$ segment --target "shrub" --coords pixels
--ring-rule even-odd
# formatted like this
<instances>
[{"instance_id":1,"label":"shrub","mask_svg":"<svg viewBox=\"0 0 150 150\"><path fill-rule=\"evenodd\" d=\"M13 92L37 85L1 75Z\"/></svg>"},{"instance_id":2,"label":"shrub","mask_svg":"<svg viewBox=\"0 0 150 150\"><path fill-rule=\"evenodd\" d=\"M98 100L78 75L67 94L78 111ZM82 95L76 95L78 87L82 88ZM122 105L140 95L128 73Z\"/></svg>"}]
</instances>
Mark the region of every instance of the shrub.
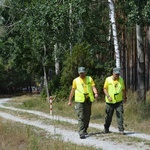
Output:
<instances>
[{"instance_id":1,"label":"shrub","mask_svg":"<svg viewBox=\"0 0 150 150\"><path fill-rule=\"evenodd\" d=\"M46 89L47 88L43 87L40 94L41 96L41 98L46 99L47 95L46 94Z\"/></svg>"}]
</instances>

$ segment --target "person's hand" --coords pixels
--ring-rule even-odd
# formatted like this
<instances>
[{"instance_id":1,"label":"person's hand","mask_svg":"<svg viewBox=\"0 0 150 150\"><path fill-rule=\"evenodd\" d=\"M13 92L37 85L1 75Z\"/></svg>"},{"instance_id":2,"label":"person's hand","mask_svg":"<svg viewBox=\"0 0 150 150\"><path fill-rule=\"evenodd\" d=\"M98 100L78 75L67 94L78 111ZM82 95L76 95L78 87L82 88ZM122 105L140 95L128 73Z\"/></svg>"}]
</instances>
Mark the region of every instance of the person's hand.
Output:
<instances>
[{"instance_id":1,"label":"person's hand","mask_svg":"<svg viewBox=\"0 0 150 150\"><path fill-rule=\"evenodd\" d=\"M111 103L112 99L109 95L108 99Z\"/></svg>"},{"instance_id":2,"label":"person's hand","mask_svg":"<svg viewBox=\"0 0 150 150\"><path fill-rule=\"evenodd\" d=\"M72 106L70 105L72 104L69 100L68 105L68 106Z\"/></svg>"},{"instance_id":3,"label":"person's hand","mask_svg":"<svg viewBox=\"0 0 150 150\"><path fill-rule=\"evenodd\" d=\"M95 99L98 99L98 94L96 92L95 97Z\"/></svg>"}]
</instances>

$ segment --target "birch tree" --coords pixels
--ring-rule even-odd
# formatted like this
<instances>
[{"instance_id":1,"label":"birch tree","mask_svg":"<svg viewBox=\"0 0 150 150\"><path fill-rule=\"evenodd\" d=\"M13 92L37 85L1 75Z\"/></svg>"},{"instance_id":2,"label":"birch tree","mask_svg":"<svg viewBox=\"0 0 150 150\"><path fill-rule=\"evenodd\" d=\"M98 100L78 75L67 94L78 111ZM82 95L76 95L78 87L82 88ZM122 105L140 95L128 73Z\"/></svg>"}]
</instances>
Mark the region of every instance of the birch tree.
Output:
<instances>
[{"instance_id":1,"label":"birch tree","mask_svg":"<svg viewBox=\"0 0 150 150\"><path fill-rule=\"evenodd\" d=\"M4 19L1 13L0 14L0 36L3 36L4 32L5 32L3 23L4 21ZM3 8L8 6L3 5L3 1L0 1L0 12L2 12Z\"/></svg>"},{"instance_id":2,"label":"birch tree","mask_svg":"<svg viewBox=\"0 0 150 150\"><path fill-rule=\"evenodd\" d=\"M72 3L69 3L69 21L70 35L70 44L69 42L70 55L72 54L72 38L73 30L72 17Z\"/></svg>"},{"instance_id":3,"label":"birch tree","mask_svg":"<svg viewBox=\"0 0 150 150\"><path fill-rule=\"evenodd\" d=\"M114 45L116 60L116 67L120 68L121 67L120 62L120 54L118 42L117 33L116 26L115 15L115 11L114 4L113 0L108 0L109 6L109 15L112 28L113 35Z\"/></svg>"},{"instance_id":4,"label":"birch tree","mask_svg":"<svg viewBox=\"0 0 150 150\"><path fill-rule=\"evenodd\" d=\"M46 89L47 99L48 102L49 100L50 95L49 97L49 91L47 78L46 67L45 68L46 64L45 66L46 53L47 49L46 51L46 46L45 45L43 46L44 52L43 61L43 65L44 79L44 85Z\"/></svg>"},{"instance_id":5,"label":"birch tree","mask_svg":"<svg viewBox=\"0 0 150 150\"><path fill-rule=\"evenodd\" d=\"M60 70L59 59L57 53L58 55L58 45L57 42L54 46L54 52L55 66L55 74L58 75Z\"/></svg>"}]
</instances>

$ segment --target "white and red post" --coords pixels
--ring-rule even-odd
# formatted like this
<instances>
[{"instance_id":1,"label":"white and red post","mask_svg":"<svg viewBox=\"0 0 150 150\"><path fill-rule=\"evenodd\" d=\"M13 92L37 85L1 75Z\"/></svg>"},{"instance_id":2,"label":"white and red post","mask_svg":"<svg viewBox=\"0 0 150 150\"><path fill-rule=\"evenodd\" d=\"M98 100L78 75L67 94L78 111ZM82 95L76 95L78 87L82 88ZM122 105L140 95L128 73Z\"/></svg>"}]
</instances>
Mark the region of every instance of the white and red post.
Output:
<instances>
[{"instance_id":1,"label":"white and red post","mask_svg":"<svg viewBox=\"0 0 150 150\"><path fill-rule=\"evenodd\" d=\"M53 97L51 95L49 101L50 99L50 115L52 115L52 109Z\"/></svg>"}]
</instances>

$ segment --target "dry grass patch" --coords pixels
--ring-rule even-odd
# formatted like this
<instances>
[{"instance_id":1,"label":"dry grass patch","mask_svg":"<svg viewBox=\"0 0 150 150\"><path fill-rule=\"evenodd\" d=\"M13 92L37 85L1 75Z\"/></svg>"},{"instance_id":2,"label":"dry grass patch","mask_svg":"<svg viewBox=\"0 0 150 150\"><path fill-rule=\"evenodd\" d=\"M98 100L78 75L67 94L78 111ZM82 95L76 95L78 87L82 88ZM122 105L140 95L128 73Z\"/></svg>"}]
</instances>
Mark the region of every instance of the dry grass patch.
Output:
<instances>
[{"instance_id":1,"label":"dry grass patch","mask_svg":"<svg viewBox=\"0 0 150 150\"><path fill-rule=\"evenodd\" d=\"M0 149L3 150L47 150L71 150L93 150L96 148L81 146L79 146L75 144L69 143L71 142L66 143L62 141L61 136L59 135L52 136L43 130L41 129L30 126L19 124L21 123L16 123L9 121L3 120L5 119L0 118Z\"/></svg>"}]
</instances>

